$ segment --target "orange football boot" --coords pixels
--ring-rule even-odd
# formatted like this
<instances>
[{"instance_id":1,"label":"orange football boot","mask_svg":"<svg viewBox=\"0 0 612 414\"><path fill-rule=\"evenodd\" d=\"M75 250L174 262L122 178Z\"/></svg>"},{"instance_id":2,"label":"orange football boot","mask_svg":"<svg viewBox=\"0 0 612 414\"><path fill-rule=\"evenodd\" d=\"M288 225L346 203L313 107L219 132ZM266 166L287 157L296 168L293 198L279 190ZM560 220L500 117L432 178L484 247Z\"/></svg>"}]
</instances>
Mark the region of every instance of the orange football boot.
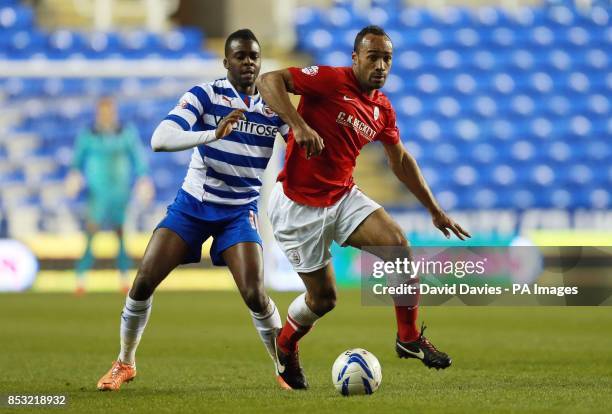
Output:
<instances>
[{"instance_id":1,"label":"orange football boot","mask_svg":"<svg viewBox=\"0 0 612 414\"><path fill-rule=\"evenodd\" d=\"M134 365L127 364L123 363L119 360L113 362L111 369L97 382L97 389L101 391L118 391L123 383L132 381L135 377L137 372Z\"/></svg>"}]
</instances>

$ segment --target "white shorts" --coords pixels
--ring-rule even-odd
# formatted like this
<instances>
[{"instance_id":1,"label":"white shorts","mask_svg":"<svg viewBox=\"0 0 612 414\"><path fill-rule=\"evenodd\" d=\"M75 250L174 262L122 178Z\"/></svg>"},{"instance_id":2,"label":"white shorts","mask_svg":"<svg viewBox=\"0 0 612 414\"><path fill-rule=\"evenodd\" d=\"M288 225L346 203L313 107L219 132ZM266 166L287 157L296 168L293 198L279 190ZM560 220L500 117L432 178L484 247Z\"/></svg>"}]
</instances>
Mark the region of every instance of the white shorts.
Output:
<instances>
[{"instance_id":1,"label":"white shorts","mask_svg":"<svg viewBox=\"0 0 612 414\"><path fill-rule=\"evenodd\" d=\"M333 205L328 207L312 207L297 203L287 197L284 193L282 183L277 181L272 191L269 202L268 215L272 224L275 238L296 272L307 273L323 268L328 264L331 258L330 248L332 241L336 241L339 245L343 245L356 228L373 212L382 206L370 199L355 186L337 202Z\"/></svg>"}]
</instances>

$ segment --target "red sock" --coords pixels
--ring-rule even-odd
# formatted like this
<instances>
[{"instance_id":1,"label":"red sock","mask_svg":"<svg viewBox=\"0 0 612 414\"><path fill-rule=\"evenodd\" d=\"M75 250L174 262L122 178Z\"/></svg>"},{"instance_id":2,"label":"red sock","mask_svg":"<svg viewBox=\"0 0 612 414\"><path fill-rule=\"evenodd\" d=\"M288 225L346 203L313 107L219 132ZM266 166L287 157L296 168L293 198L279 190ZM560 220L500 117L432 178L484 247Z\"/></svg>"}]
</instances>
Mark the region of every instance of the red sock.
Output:
<instances>
[{"instance_id":1,"label":"red sock","mask_svg":"<svg viewBox=\"0 0 612 414\"><path fill-rule=\"evenodd\" d=\"M287 319L278 337L277 341L278 347L285 353L289 353L297 351L297 342L305 335L311 330L312 326L301 326L296 322L289 316L287 316Z\"/></svg>"},{"instance_id":2,"label":"red sock","mask_svg":"<svg viewBox=\"0 0 612 414\"><path fill-rule=\"evenodd\" d=\"M417 339L420 333L417 327L416 322L418 314L418 306L411 307L403 306L397 306L396 304L395 309L398 331L398 336L400 341L405 342L411 342Z\"/></svg>"}]
</instances>

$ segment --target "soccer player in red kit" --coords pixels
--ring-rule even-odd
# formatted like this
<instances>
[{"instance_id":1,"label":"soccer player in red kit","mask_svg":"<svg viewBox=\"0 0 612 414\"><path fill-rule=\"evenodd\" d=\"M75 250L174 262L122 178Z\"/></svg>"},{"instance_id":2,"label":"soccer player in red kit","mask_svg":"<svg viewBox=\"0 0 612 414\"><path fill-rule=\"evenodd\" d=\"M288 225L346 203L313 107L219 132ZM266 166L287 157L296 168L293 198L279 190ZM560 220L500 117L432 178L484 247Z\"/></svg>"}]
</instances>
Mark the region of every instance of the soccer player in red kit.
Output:
<instances>
[{"instance_id":1,"label":"soccer player in red kit","mask_svg":"<svg viewBox=\"0 0 612 414\"><path fill-rule=\"evenodd\" d=\"M286 161L271 196L269 214L277 241L305 284L306 292L297 297L289 307L287 320L277 339L277 367L279 384L302 390L308 387L298 356L297 341L308 332L315 321L335 307L336 289L330 251L332 241L371 252L385 260L393 260L385 250L386 246L401 250L404 257L410 257L410 247L400 227L379 204L370 199L355 186L352 175L358 154L363 146L374 141L382 142L392 171L431 213L433 224L449 238L451 232L462 240L470 235L449 217L439 206L427 185L414 158L407 152L401 142L392 105L380 89L384 84L392 63L392 42L384 30L376 26L368 26L359 32L355 40L351 67L312 66L304 69L290 68L264 74L257 82L258 91L267 103L291 128L286 153ZM400 358L419 358L426 366L441 369L451 366L451 357L435 348L416 326L418 302L411 302L412 306L394 302L397 322L396 352ZM302 96L297 110L290 103L288 92Z\"/></svg>"}]
</instances>

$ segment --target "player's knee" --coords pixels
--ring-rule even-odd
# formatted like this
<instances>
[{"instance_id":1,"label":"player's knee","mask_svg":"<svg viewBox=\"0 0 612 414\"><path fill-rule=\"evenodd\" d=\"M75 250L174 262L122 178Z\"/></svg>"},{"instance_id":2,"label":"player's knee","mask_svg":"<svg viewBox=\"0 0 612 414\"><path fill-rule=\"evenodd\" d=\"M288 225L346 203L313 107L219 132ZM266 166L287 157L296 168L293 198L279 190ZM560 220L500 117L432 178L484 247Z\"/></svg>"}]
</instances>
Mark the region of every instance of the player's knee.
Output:
<instances>
[{"instance_id":1,"label":"player's knee","mask_svg":"<svg viewBox=\"0 0 612 414\"><path fill-rule=\"evenodd\" d=\"M399 247L403 247L408 248L409 245L407 240L405 236L401 230L399 229L395 229L389 233L390 241L390 245Z\"/></svg>"},{"instance_id":2,"label":"player's knee","mask_svg":"<svg viewBox=\"0 0 612 414\"><path fill-rule=\"evenodd\" d=\"M145 265L140 267L139 269L129 294L130 297L135 300L145 300L152 296L154 292L157 285L154 281L154 278Z\"/></svg>"},{"instance_id":3,"label":"player's knee","mask_svg":"<svg viewBox=\"0 0 612 414\"><path fill-rule=\"evenodd\" d=\"M242 292L243 299L246 305L252 312L259 313L263 311L267 303L267 296L262 289L254 288L247 288Z\"/></svg>"},{"instance_id":4,"label":"player's knee","mask_svg":"<svg viewBox=\"0 0 612 414\"><path fill-rule=\"evenodd\" d=\"M146 300L152 296L154 290L147 286L142 283L139 283L135 280L129 292L129 297L134 300Z\"/></svg>"},{"instance_id":5,"label":"player's knee","mask_svg":"<svg viewBox=\"0 0 612 414\"><path fill-rule=\"evenodd\" d=\"M388 261L392 261L398 258L411 258L411 250L408 241L400 229L396 229L389 232L386 246L390 246L391 248L384 247L379 249L379 253L376 254L384 260Z\"/></svg>"},{"instance_id":6,"label":"player's knee","mask_svg":"<svg viewBox=\"0 0 612 414\"><path fill-rule=\"evenodd\" d=\"M155 286L145 279L141 278L136 278L129 293L130 297L135 300L146 300L154 294Z\"/></svg>"}]
</instances>

